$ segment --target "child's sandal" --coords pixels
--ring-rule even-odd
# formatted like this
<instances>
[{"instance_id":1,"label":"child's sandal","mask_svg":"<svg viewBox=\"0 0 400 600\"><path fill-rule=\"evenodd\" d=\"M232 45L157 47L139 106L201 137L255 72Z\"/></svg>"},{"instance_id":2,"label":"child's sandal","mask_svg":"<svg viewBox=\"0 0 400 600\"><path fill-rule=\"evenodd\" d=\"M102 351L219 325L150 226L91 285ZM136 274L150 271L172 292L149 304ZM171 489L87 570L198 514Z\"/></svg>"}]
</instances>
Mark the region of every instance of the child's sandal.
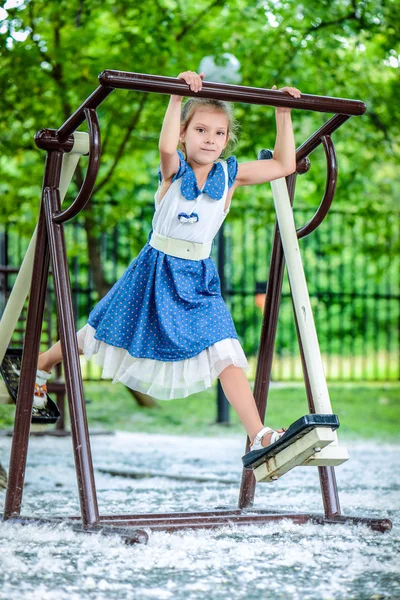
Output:
<instances>
[{"instance_id":1,"label":"child's sandal","mask_svg":"<svg viewBox=\"0 0 400 600\"><path fill-rule=\"evenodd\" d=\"M255 437L253 442L250 446L249 451L261 450L265 447L261 444L263 439L268 433L272 433L269 445L270 445L278 441L285 431L284 429L281 433L269 427L265 427L259 431Z\"/></svg>"},{"instance_id":2,"label":"child's sandal","mask_svg":"<svg viewBox=\"0 0 400 600\"><path fill-rule=\"evenodd\" d=\"M47 403L47 386L46 384L52 374L38 369L36 373L35 387L33 401L33 407L36 408L41 409L45 407Z\"/></svg>"}]
</instances>

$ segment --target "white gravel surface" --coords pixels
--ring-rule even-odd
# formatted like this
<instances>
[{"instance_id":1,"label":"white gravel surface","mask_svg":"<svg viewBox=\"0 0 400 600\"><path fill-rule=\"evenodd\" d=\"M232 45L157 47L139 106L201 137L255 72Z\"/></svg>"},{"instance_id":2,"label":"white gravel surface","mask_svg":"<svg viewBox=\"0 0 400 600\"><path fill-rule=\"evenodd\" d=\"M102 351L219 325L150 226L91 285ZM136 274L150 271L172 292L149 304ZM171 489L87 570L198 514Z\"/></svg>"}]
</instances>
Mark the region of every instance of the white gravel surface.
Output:
<instances>
[{"instance_id":1,"label":"white gravel surface","mask_svg":"<svg viewBox=\"0 0 400 600\"><path fill-rule=\"evenodd\" d=\"M74 533L64 525L39 527L35 525L19 526L5 522L0 524L0 598L9 600L148 599L167 600L227 599L231 600L300 599L400 599L400 446L360 442L348 444L351 460L336 469L343 514L347 515L387 517L393 520L392 532L381 534L362 526L340 526L296 525L288 521L275 522L268 525L152 534L147 545L125 546L120 538ZM91 439L100 514L210 510L219 506L235 507L237 503L244 440L242 436L227 438L202 438L120 433L113 436L96 436ZM71 439L31 438L22 512L24 516L74 515L80 514ZM313 468L296 468L275 483L258 485L255 507L303 512L322 512L322 505L317 470ZM238 483L229 485L216 482L184 482L159 477L135 480L110 476L100 472L100 468L143 470L236 479ZM12 439L2 437L0 441L0 460L6 466ZM0 506L4 504L5 492L0 492Z\"/></svg>"}]
</instances>

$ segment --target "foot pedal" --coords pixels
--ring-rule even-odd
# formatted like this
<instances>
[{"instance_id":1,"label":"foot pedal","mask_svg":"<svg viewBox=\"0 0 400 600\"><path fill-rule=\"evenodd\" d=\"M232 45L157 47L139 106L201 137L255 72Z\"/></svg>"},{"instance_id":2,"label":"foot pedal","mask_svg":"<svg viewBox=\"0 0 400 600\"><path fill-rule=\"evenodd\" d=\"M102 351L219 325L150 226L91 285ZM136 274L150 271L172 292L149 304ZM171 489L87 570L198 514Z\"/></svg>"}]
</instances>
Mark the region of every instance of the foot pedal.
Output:
<instances>
[{"instance_id":1,"label":"foot pedal","mask_svg":"<svg viewBox=\"0 0 400 600\"><path fill-rule=\"evenodd\" d=\"M15 349L8 349L0 366L0 371L8 391L15 404L17 402L18 390L22 360L22 354L23 350L20 347ZM31 422L39 424L55 424L61 415L55 402L47 395L47 402L44 408L40 408L33 407Z\"/></svg>"},{"instance_id":2,"label":"foot pedal","mask_svg":"<svg viewBox=\"0 0 400 600\"><path fill-rule=\"evenodd\" d=\"M249 452L241 458L245 468L253 470L257 481L270 481L276 479L295 466L301 465L311 456L316 454L323 448L333 442L335 438L333 431L339 427L339 418L335 415L310 414L303 417L294 422L277 442L262 449Z\"/></svg>"}]
</instances>

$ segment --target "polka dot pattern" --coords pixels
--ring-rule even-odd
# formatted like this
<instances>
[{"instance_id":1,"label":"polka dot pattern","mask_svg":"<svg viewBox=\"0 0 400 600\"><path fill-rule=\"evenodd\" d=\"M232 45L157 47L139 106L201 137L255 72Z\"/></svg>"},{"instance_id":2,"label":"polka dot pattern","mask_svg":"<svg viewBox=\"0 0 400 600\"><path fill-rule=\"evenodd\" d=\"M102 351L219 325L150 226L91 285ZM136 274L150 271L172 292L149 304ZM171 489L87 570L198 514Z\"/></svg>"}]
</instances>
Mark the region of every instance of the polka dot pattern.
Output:
<instances>
[{"instance_id":1,"label":"polka dot pattern","mask_svg":"<svg viewBox=\"0 0 400 600\"><path fill-rule=\"evenodd\" d=\"M161 368L166 383L172 377L173 384L167 395L173 397L183 392L179 381L185 381L184 395L192 393L193 385L198 385L200 364L201 378L205 386L209 387L212 377L228 364L242 364L246 363L231 316L221 295L219 275L213 259L209 258L198 261L177 258L155 249L149 243L152 231L145 246L109 292L90 313L88 323L98 346L104 350L104 356L109 356L109 351L120 349L125 352L124 364L129 364L131 369L136 369L137 361L142 365L140 378L136 372L132 385L134 389L148 389L148 378ZM224 207L230 181L233 185L237 170L236 157L213 164L207 182L207 193L203 191L188 208L187 197L183 196L183 187L189 195L200 193L193 171L184 159L183 154L179 153L180 167L160 206L156 200L153 229L162 235L199 243L213 241L227 213ZM182 215L197 215L197 221L189 226L178 218ZM209 193L219 197L222 188L222 200L216 203ZM120 368L118 372L121 381L125 381ZM204 360L204 352L213 359ZM105 358L106 372L110 366ZM157 397L165 397L165 391Z\"/></svg>"},{"instance_id":2,"label":"polka dot pattern","mask_svg":"<svg viewBox=\"0 0 400 600\"><path fill-rule=\"evenodd\" d=\"M225 338L238 339L232 319L221 295L219 275L214 261L210 258L199 261L176 258L155 249L147 243L119 280L90 314L88 322L96 331L95 338L115 347L126 349L132 357L148 358L163 361L179 361L195 356L208 347Z\"/></svg>"}]
</instances>

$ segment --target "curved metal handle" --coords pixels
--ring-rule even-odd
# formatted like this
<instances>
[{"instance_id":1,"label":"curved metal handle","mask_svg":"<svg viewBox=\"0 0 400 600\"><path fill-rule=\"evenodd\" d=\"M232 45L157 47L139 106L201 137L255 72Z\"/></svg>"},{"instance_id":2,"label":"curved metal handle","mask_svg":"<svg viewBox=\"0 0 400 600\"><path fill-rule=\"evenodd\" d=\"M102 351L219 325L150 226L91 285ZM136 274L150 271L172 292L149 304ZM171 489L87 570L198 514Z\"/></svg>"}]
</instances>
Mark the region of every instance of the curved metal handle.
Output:
<instances>
[{"instance_id":1,"label":"curved metal handle","mask_svg":"<svg viewBox=\"0 0 400 600\"><path fill-rule=\"evenodd\" d=\"M336 187L337 179L337 160L334 145L330 136L323 136L321 139L325 151L327 162L327 181L324 196L314 216L302 227L297 230L297 237L300 239L312 233L322 222L328 213L332 203Z\"/></svg>"},{"instance_id":2,"label":"curved metal handle","mask_svg":"<svg viewBox=\"0 0 400 600\"><path fill-rule=\"evenodd\" d=\"M100 127L95 109L86 108L84 111L85 117L88 124L89 132L89 143L90 147L89 162L85 178L77 197L71 205L66 210L53 215L53 221L58 224L64 223L73 218L82 210L84 209L90 199L95 183L100 164L101 143L100 138Z\"/></svg>"}]
</instances>

